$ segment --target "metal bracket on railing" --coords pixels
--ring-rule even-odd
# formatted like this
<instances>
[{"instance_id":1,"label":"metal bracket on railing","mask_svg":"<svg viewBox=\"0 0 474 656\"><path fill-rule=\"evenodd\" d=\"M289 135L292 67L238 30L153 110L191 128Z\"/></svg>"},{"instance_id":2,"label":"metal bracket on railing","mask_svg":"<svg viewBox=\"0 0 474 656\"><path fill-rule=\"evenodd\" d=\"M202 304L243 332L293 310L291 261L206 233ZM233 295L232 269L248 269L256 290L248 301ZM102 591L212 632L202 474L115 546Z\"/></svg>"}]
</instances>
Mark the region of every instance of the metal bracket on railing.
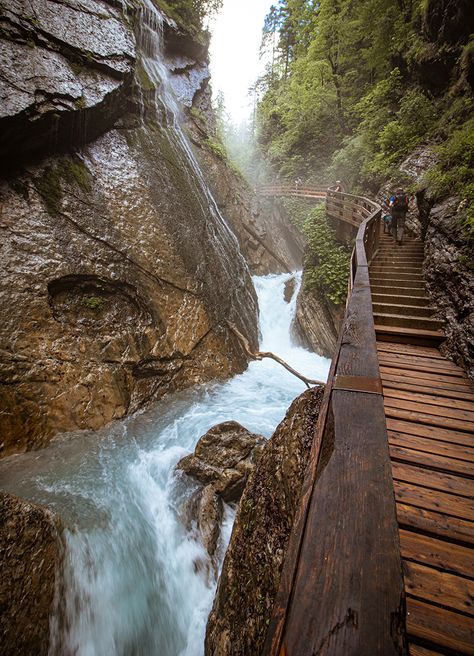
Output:
<instances>
[{"instance_id":1,"label":"metal bracket on railing","mask_svg":"<svg viewBox=\"0 0 474 656\"><path fill-rule=\"evenodd\" d=\"M380 378L378 378L359 376L337 375L336 374L333 386L333 390L341 390L355 392L359 392L383 395L383 390Z\"/></svg>"}]
</instances>

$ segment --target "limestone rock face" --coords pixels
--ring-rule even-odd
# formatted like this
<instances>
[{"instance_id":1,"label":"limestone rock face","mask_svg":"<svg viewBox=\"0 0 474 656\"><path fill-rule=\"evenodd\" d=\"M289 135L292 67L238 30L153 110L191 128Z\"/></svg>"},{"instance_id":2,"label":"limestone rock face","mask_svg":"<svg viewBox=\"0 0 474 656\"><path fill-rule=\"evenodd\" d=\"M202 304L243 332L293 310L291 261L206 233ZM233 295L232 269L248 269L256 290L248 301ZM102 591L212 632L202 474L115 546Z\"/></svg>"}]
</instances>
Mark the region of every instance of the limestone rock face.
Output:
<instances>
[{"instance_id":1,"label":"limestone rock face","mask_svg":"<svg viewBox=\"0 0 474 656\"><path fill-rule=\"evenodd\" d=\"M426 228L424 274L433 303L438 308L439 316L446 320L445 329L446 341L442 346L443 352L466 370L469 376L474 379L474 271L467 266L465 247L461 226L464 208L461 199L452 197L431 207Z\"/></svg>"},{"instance_id":2,"label":"limestone rock face","mask_svg":"<svg viewBox=\"0 0 474 656\"><path fill-rule=\"evenodd\" d=\"M3 313L0 328L0 456L44 445L57 431L95 429L140 407L167 392L214 378L224 378L246 367L246 357L226 323L230 319L257 346L257 304L249 273L232 231L210 203L184 142L144 76L131 23L139 26L141 16L123 13L120 3L97 0L15 0L2 8L2 47L7 57L21 58L25 65L8 67L3 93L9 98L2 126L2 161L9 163L13 151L19 168L0 179L0 255L3 266L0 295ZM182 35L172 40L173 28L170 22L165 31L171 44L167 58L177 58L176 49L187 42L187 94L200 89L200 61L190 62L194 50ZM34 58L50 62L42 69ZM48 102L40 99L43 88ZM78 125L79 136L71 127Z\"/></svg>"},{"instance_id":3,"label":"limestone rock face","mask_svg":"<svg viewBox=\"0 0 474 656\"><path fill-rule=\"evenodd\" d=\"M204 485L212 484L216 494L220 495L226 502L234 502L239 500L246 483L249 474L253 469L261 453L266 440L263 436L251 433L237 422L233 421L228 421L211 428L197 443L194 453L182 459L176 467Z\"/></svg>"},{"instance_id":4,"label":"limestone rock face","mask_svg":"<svg viewBox=\"0 0 474 656\"><path fill-rule=\"evenodd\" d=\"M286 549L299 497L323 394L323 389L312 389L304 393L293 402L286 416L266 445L256 468L250 476L241 499L229 547L227 551L213 607L208 621L205 645L205 656L247 656L251 654L261 654L267 628L278 587Z\"/></svg>"},{"instance_id":5,"label":"limestone rock face","mask_svg":"<svg viewBox=\"0 0 474 656\"><path fill-rule=\"evenodd\" d=\"M45 656L48 652L50 629L49 622L54 603L58 572L62 557L61 525L58 518L50 511L5 493L0 493L0 606L2 610L0 614L0 641L3 656Z\"/></svg>"},{"instance_id":6,"label":"limestone rock face","mask_svg":"<svg viewBox=\"0 0 474 656\"><path fill-rule=\"evenodd\" d=\"M0 61L2 76L0 83L0 159L5 169L11 162L10 157L64 148L72 144L79 144L99 134L124 111L132 80L135 60L135 37L131 27L116 4L102 0L10 0L0 3L1 18Z\"/></svg>"},{"instance_id":7,"label":"limestone rock face","mask_svg":"<svg viewBox=\"0 0 474 656\"><path fill-rule=\"evenodd\" d=\"M304 237L292 224L276 203L258 199L254 189L230 166L224 156L215 145L216 138L215 133L209 126L213 126L210 110L210 92L208 87L204 86L194 99L194 110L189 115L187 124L197 157L201 163L211 190L219 208L229 222L238 239L241 251L245 258L253 275L261 275L294 271L301 268L305 243Z\"/></svg>"},{"instance_id":8,"label":"limestone rock face","mask_svg":"<svg viewBox=\"0 0 474 656\"><path fill-rule=\"evenodd\" d=\"M292 327L295 335L304 346L327 358L333 357L344 316L344 305L334 305L330 300L319 294L314 290L309 290L304 286L304 279L297 297L295 320Z\"/></svg>"}]
</instances>

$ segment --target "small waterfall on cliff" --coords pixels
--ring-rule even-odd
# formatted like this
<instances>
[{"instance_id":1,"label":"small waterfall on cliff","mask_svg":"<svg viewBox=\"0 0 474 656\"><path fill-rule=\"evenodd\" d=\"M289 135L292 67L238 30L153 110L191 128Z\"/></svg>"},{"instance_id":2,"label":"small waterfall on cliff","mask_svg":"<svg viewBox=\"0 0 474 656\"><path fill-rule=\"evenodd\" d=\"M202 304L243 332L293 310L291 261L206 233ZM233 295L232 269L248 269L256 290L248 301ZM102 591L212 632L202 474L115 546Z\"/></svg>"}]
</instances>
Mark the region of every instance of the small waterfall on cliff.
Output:
<instances>
[{"instance_id":1,"label":"small waterfall on cliff","mask_svg":"<svg viewBox=\"0 0 474 656\"><path fill-rule=\"evenodd\" d=\"M139 42L140 64L153 88L154 100L157 114L163 114L164 121L169 128L168 135L176 156L182 162L184 171L188 171L192 173L190 181L194 186L197 180L204 202L202 208L204 212L210 212L218 219L218 223L223 227L229 238L237 243L234 234L229 228L216 203L205 180L201 168L196 159L188 139L181 126L181 111L174 95L163 53L164 31L164 22L169 20L164 17L151 0L142 0ZM145 113L144 104L141 113Z\"/></svg>"},{"instance_id":2,"label":"small waterfall on cliff","mask_svg":"<svg viewBox=\"0 0 474 656\"><path fill-rule=\"evenodd\" d=\"M97 432L82 432L57 439L44 450L9 458L0 463L0 474L5 489L20 496L49 506L60 514L66 527L65 602L53 623L56 643L50 654L95 656L202 656L206 620L212 603L216 583L194 565L205 556L203 548L194 535L186 531L179 517L179 508L192 486L173 472L179 459L193 450L198 438L212 426L222 421L235 419L252 431L270 436L293 399L305 389L303 384L274 361L251 362L246 372L222 384L207 385L162 399L155 407ZM283 287L292 274L253 278L260 304L261 349L276 351L296 368L313 377L325 379L328 369L328 361L292 344L289 332L295 301L288 304L283 300ZM234 512L228 507L224 530L224 544L229 538Z\"/></svg>"}]
</instances>

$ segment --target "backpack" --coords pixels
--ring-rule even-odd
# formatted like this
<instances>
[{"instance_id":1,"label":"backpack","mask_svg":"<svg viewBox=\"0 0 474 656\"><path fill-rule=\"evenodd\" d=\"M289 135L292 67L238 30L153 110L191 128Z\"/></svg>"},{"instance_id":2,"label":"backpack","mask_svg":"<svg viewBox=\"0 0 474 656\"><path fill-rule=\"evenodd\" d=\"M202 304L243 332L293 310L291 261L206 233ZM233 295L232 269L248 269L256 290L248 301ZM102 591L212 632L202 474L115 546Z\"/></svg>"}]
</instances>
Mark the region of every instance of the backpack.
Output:
<instances>
[{"instance_id":1,"label":"backpack","mask_svg":"<svg viewBox=\"0 0 474 656\"><path fill-rule=\"evenodd\" d=\"M394 197L393 203L393 207L397 208L398 210L407 211L408 209L409 201L408 196L407 196L403 194L399 194Z\"/></svg>"}]
</instances>

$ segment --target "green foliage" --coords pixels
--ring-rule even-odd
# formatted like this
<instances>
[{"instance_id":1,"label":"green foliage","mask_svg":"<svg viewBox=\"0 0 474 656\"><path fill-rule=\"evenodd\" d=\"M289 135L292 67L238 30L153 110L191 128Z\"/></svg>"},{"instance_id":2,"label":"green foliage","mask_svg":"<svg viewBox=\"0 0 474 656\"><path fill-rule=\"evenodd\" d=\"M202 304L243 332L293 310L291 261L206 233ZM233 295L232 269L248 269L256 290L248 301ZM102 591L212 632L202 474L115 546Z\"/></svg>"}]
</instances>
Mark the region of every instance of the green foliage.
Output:
<instances>
[{"instance_id":1,"label":"green foliage","mask_svg":"<svg viewBox=\"0 0 474 656\"><path fill-rule=\"evenodd\" d=\"M103 297L97 296L90 295L92 296L84 296L82 299L82 304L88 308L93 310L97 310L101 308L107 300Z\"/></svg>"},{"instance_id":2,"label":"green foliage","mask_svg":"<svg viewBox=\"0 0 474 656\"><path fill-rule=\"evenodd\" d=\"M339 305L343 303L346 297L347 289L348 271L350 255L344 248L337 243L334 231L328 224L324 206L318 206L309 213L304 225L304 229L308 242L309 252L305 264L305 271L306 283L309 288L316 288L335 304Z\"/></svg>"},{"instance_id":3,"label":"green foliage","mask_svg":"<svg viewBox=\"0 0 474 656\"><path fill-rule=\"evenodd\" d=\"M208 138L204 142L211 152L221 159L226 160L227 156L226 150L224 145L219 141Z\"/></svg>"},{"instance_id":4,"label":"green foliage","mask_svg":"<svg viewBox=\"0 0 474 656\"><path fill-rule=\"evenodd\" d=\"M460 212L464 233L470 247L474 247L474 116L461 127L453 130L445 142L437 148L440 160L438 164L426 176L428 182L438 197L442 198L454 193L458 195L462 200Z\"/></svg>"},{"instance_id":5,"label":"green foliage","mask_svg":"<svg viewBox=\"0 0 474 656\"><path fill-rule=\"evenodd\" d=\"M311 202L303 199L295 198L284 198L280 201L285 209L291 221L297 228L303 232L305 232L305 224L308 218L309 211L315 206Z\"/></svg>"},{"instance_id":6,"label":"green foliage","mask_svg":"<svg viewBox=\"0 0 474 656\"><path fill-rule=\"evenodd\" d=\"M164 12L176 21L178 25L201 41L203 40L202 29L204 20L207 16L211 16L217 12L222 6L223 0L154 0L157 6L161 8Z\"/></svg>"}]
</instances>

